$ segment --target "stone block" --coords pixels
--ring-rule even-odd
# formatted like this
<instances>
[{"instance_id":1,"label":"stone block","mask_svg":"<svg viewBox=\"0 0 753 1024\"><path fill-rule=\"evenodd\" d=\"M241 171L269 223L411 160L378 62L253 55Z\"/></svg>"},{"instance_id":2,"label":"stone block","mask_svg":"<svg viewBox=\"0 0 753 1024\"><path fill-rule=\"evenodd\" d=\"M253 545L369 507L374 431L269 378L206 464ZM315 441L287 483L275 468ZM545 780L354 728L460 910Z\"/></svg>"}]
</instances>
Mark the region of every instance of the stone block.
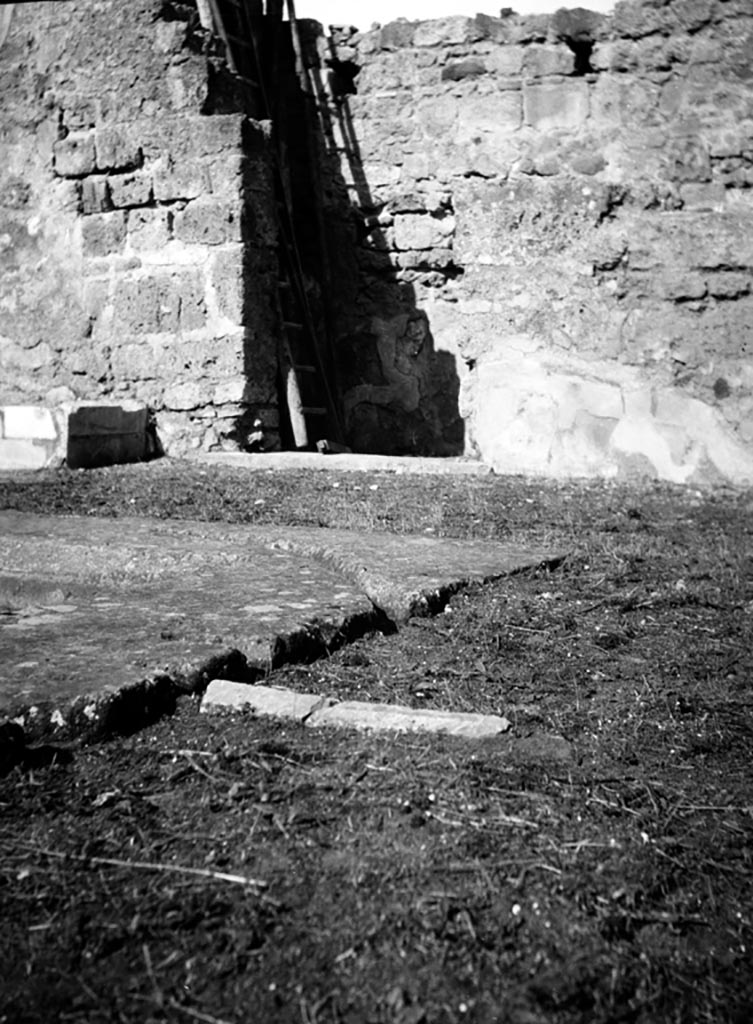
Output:
<instances>
[{"instance_id":1,"label":"stone block","mask_svg":"<svg viewBox=\"0 0 753 1024\"><path fill-rule=\"evenodd\" d=\"M210 161L209 166L209 175L212 194L221 194L238 195L244 187L249 192L254 192L261 188L265 182L258 180L247 181L248 162L242 154L229 154L220 160Z\"/></svg>"},{"instance_id":2,"label":"stone block","mask_svg":"<svg viewBox=\"0 0 753 1024\"><path fill-rule=\"evenodd\" d=\"M134 140L126 129L115 127L97 128L95 135L95 145L96 165L99 170L106 171L119 171L130 170L140 167L143 161L143 155L140 147Z\"/></svg>"},{"instance_id":3,"label":"stone block","mask_svg":"<svg viewBox=\"0 0 753 1024\"><path fill-rule=\"evenodd\" d=\"M441 249L422 250L418 251L408 250L400 252L395 259L396 265L403 269L428 268L436 269L446 268L452 265L454 256L453 250L449 248Z\"/></svg>"},{"instance_id":4,"label":"stone block","mask_svg":"<svg viewBox=\"0 0 753 1024\"><path fill-rule=\"evenodd\" d=\"M41 406L25 405L23 406L5 406L0 409L0 436L10 439L23 439L39 441L55 441L59 435L52 410Z\"/></svg>"},{"instance_id":5,"label":"stone block","mask_svg":"<svg viewBox=\"0 0 753 1024\"><path fill-rule=\"evenodd\" d=\"M399 250L426 250L445 247L455 231L455 219L451 216L436 217L429 214L397 214L394 219L394 229L395 247Z\"/></svg>"},{"instance_id":6,"label":"stone block","mask_svg":"<svg viewBox=\"0 0 753 1024\"><path fill-rule=\"evenodd\" d=\"M196 330L204 327L206 322L206 284L202 273L197 271L185 271L173 274L168 284L162 292L163 302L168 309L176 305L179 309L179 322L181 330Z\"/></svg>"},{"instance_id":7,"label":"stone block","mask_svg":"<svg viewBox=\"0 0 753 1024\"><path fill-rule=\"evenodd\" d=\"M28 348L11 342L0 335L0 356L2 360L1 365L4 374L20 373L21 374L28 373L32 374L51 364L54 358L51 346L45 341ZM12 376L4 378L13 380Z\"/></svg>"},{"instance_id":8,"label":"stone block","mask_svg":"<svg viewBox=\"0 0 753 1024\"><path fill-rule=\"evenodd\" d=\"M140 171L136 171L123 174L111 175L108 179L109 195L113 207L120 208L139 207L148 205L152 200L152 178L150 172Z\"/></svg>"},{"instance_id":9,"label":"stone block","mask_svg":"<svg viewBox=\"0 0 753 1024\"><path fill-rule=\"evenodd\" d=\"M411 22L404 19L400 19L384 25L378 33L378 48L384 50L394 50L407 48L413 45L416 26L416 22Z\"/></svg>"},{"instance_id":10,"label":"stone block","mask_svg":"<svg viewBox=\"0 0 753 1024\"><path fill-rule=\"evenodd\" d=\"M187 270L127 279L120 282L113 299L113 319L118 328L125 334L157 333L162 332L174 333L183 330L193 330L204 326L206 318L203 278L199 271Z\"/></svg>"},{"instance_id":11,"label":"stone block","mask_svg":"<svg viewBox=\"0 0 753 1024\"><path fill-rule=\"evenodd\" d=\"M457 98L447 94L434 97L420 99L417 104L415 114L416 123L423 129L425 135L432 139L440 137L453 126L459 115L459 104Z\"/></svg>"},{"instance_id":12,"label":"stone block","mask_svg":"<svg viewBox=\"0 0 753 1024\"><path fill-rule=\"evenodd\" d=\"M81 212L86 215L110 211L113 207L110 195L109 184L106 177L90 176L83 179L81 183Z\"/></svg>"},{"instance_id":13,"label":"stone block","mask_svg":"<svg viewBox=\"0 0 753 1024\"><path fill-rule=\"evenodd\" d=\"M243 152L244 138L247 133L244 123L246 118L241 114L217 115L185 118L188 133L185 137L186 154L195 157L205 157L225 156Z\"/></svg>"},{"instance_id":14,"label":"stone block","mask_svg":"<svg viewBox=\"0 0 753 1024\"><path fill-rule=\"evenodd\" d=\"M209 165L193 160L186 163L176 163L171 159L162 157L153 166L153 188L154 198L161 202L195 199L201 195L211 192L211 179Z\"/></svg>"},{"instance_id":15,"label":"stone block","mask_svg":"<svg viewBox=\"0 0 753 1024\"><path fill-rule=\"evenodd\" d=\"M81 177L93 173L96 168L94 137L93 132L74 132L69 134L64 138L55 142L53 146L53 160L54 170L57 175L63 177Z\"/></svg>"},{"instance_id":16,"label":"stone block","mask_svg":"<svg viewBox=\"0 0 753 1024\"><path fill-rule=\"evenodd\" d=\"M345 701L313 711L306 723L312 727L344 727L367 731L423 732L443 734L460 738L478 740L500 735L510 729L510 722L503 716L416 709L394 705L375 704L358 701Z\"/></svg>"},{"instance_id":17,"label":"stone block","mask_svg":"<svg viewBox=\"0 0 753 1024\"><path fill-rule=\"evenodd\" d=\"M0 470L32 470L41 469L49 463L50 454L46 445L27 439L12 439L0 438Z\"/></svg>"},{"instance_id":18,"label":"stone block","mask_svg":"<svg viewBox=\"0 0 753 1024\"><path fill-rule=\"evenodd\" d=\"M122 211L114 211L106 213L93 214L82 219L81 224L83 252L85 257L102 257L114 253L118 253L123 250L126 234L126 225L125 216Z\"/></svg>"},{"instance_id":19,"label":"stone block","mask_svg":"<svg viewBox=\"0 0 753 1024\"><path fill-rule=\"evenodd\" d=\"M603 15L591 10L579 7L574 9L558 8L552 16L550 23L551 31L560 39L576 42L585 42L593 40L600 32L605 20Z\"/></svg>"},{"instance_id":20,"label":"stone block","mask_svg":"<svg viewBox=\"0 0 753 1024\"><path fill-rule=\"evenodd\" d=\"M753 150L753 127L747 125L729 126L725 126L714 130L708 135L710 156L714 158L735 157L740 157L747 151Z\"/></svg>"},{"instance_id":21,"label":"stone block","mask_svg":"<svg viewBox=\"0 0 753 1024\"><path fill-rule=\"evenodd\" d=\"M595 71L610 71L623 72L636 70L640 64L638 48L635 43L623 39L611 41L600 41L596 43L591 54L590 63Z\"/></svg>"},{"instance_id":22,"label":"stone block","mask_svg":"<svg viewBox=\"0 0 753 1024\"><path fill-rule=\"evenodd\" d=\"M74 392L66 385L56 385L48 390L45 394L44 400L47 407L55 409L58 407L63 407L72 405L76 399Z\"/></svg>"},{"instance_id":23,"label":"stone block","mask_svg":"<svg viewBox=\"0 0 753 1024\"><path fill-rule=\"evenodd\" d=\"M176 214L174 222L174 238L186 243L217 245L229 242L238 242L242 241L241 210L239 201L203 197L188 203L183 210Z\"/></svg>"},{"instance_id":24,"label":"stone block","mask_svg":"<svg viewBox=\"0 0 753 1024\"><path fill-rule=\"evenodd\" d=\"M575 128L585 123L589 113L589 98L587 82L580 80L571 80L553 84L524 85L523 94L524 118L526 124L541 131L547 131L559 128Z\"/></svg>"},{"instance_id":25,"label":"stone block","mask_svg":"<svg viewBox=\"0 0 753 1024\"><path fill-rule=\"evenodd\" d=\"M589 176L595 175L604 169L606 165L605 157L600 153L596 152L580 152L570 160L571 169L577 173Z\"/></svg>"},{"instance_id":26,"label":"stone block","mask_svg":"<svg viewBox=\"0 0 753 1024\"><path fill-rule=\"evenodd\" d=\"M551 177L560 173L561 169L561 164L559 158L552 153L538 155L532 162L532 172L543 177ZM524 165L520 168L526 173L532 173Z\"/></svg>"},{"instance_id":27,"label":"stone block","mask_svg":"<svg viewBox=\"0 0 753 1024\"><path fill-rule=\"evenodd\" d=\"M658 276L656 283L656 291L662 298L674 301L684 301L702 299L707 293L707 285L704 277L696 273L685 273L665 269Z\"/></svg>"},{"instance_id":28,"label":"stone block","mask_svg":"<svg viewBox=\"0 0 753 1024\"><path fill-rule=\"evenodd\" d=\"M639 0L623 0L616 8L612 16L611 30L614 35L618 37L639 39L654 34L665 34L668 27L667 22L672 13L662 2L661 7L650 7Z\"/></svg>"},{"instance_id":29,"label":"stone block","mask_svg":"<svg viewBox=\"0 0 753 1024\"><path fill-rule=\"evenodd\" d=\"M521 92L516 91L502 91L485 95L468 97L462 103L456 129L452 137L453 141L461 144L487 136L492 137L493 143L507 148L508 142L503 136L516 130L521 126L523 109Z\"/></svg>"},{"instance_id":30,"label":"stone block","mask_svg":"<svg viewBox=\"0 0 753 1024\"><path fill-rule=\"evenodd\" d=\"M161 115L141 121L138 126L138 137L145 159L152 160L162 158L176 165L185 165L198 162L211 161L216 157L246 152L252 154L259 146L254 142L257 135L265 135L255 122L244 125L245 117L239 114L215 114L208 116L189 114L165 114Z\"/></svg>"},{"instance_id":31,"label":"stone block","mask_svg":"<svg viewBox=\"0 0 753 1024\"><path fill-rule=\"evenodd\" d=\"M238 376L236 378L224 381L216 386L212 393L212 400L213 404L220 405L231 403L241 403L244 399L246 391L246 380L245 376Z\"/></svg>"},{"instance_id":32,"label":"stone block","mask_svg":"<svg viewBox=\"0 0 753 1024\"><path fill-rule=\"evenodd\" d=\"M729 299L735 299L750 294L753 287L749 274L730 272L715 273L708 276L708 292L716 298Z\"/></svg>"},{"instance_id":33,"label":"stone block","mask_svg":"<svg viewBox=\"0 0 753 1024\"><path fill-rule=\"evenodd\" d=\"M569 75L573 74L575 56L574 52L566 45L552 46L533 44L524 50L522 73L533 78L554 75Z\"/></svg>"},{"instance_id":34,"label":"stone block","mask_svg":"<svg viewBox=\"0 0 753 1024\"><path fill-rule=\"evenodd\" d=\"M671 180L681 182L707 182L711 180L711 165L709 153L705 144L697 136L675 137L670 139L666 152L666 159L667 173Z\"/></svg>"},{"instance_id":35,"label":"stone block","mask_svg":"<svg viewBox=\"0 0 753 1024\"><path fill-rule=\"evenodd\" d=\"M452 16L422 22L416 25L413 37L413 45L417 47L428 47L466 44L481 40L484 36L483 28L473 17Z\"/></svg>"},{"instance_id":36,"label":"stone block","mask_svg":"<svg viewBox=\"0 0 753 1024\"><path fill-rule=\"evenodd\" d=\"M128 240L129 246L137 252L162 249L172 237L173 212L163 207L136 208L129 211L127 222Z\"/></svg>"},{"instance_id":37,"label":"stone block","mask_svg":"<svg viewBox=\"0 0 753 1024\"><path fill-rule=\"evenodd\" d=\"M165 408L176 411L189 411L208 404L208 395L204 386L196 382L190 382L173 385L167 388L163 395L163 403Z\"/></svg>"},{"instance_id":38,"label":"stone block","mask_svg":"<svg viewBox=\"0 0 753 1024\"><path fill-rule=\"evenodd\" d=\"M142 262L139 257L132 255L124 256L112 255L108 257L91 258L85 261L82 269L84 277L99 278L113 273L117 275L121 275L140 268Z\"/></svg>"},{"instance_id":39,"label":"stone block","mask_svg":"<svg viewBox=\"0 0 753 1024\"><path fill-rule=\"evenodd\" d=\"M11 411L10 428L15 431L37 430L37 437L0 438L0 468L18 468L37 469L47 465L59 464L64 459L72 469L143 459L146 454L146 431L148 416L146 408L135 403L113 404L72 404L67 400L58 407L27 407L22 413ZM68 398L71 394L68 389L59 389ZM0 418L10 410L0 408Z\"/></svg>"},{"instance_id":40,"label":"stone block","mask_svg":"<svg viewBox=\"0 0 753 1024\"><path fill-rule=\"evenodd\" d=\"M715 210L720 213L726 205L726 190L722 184L714 182L700 183L689 181L680 186L680 199L684 210Z\"/></svg>"},{"instance_id":41,"label":"stone block","mask_svg":"<svg viewBox=\"0 0 753 1024\"><path fill-rule=\"evenodd\" d=\"M304 722L314 711L329 703L328 699L316 694L300 693L283 688L260 685L252 685L217 679L210 682L204 694L200 710L205 713L212 710L225 709L246 710L261 716L288 719Z\"/></svg>"},{"instance_id":42,"label":"stone block","mask_svg":"<svg viewBox=\"0 0 753 1024\"><path fill-rule=\"evenodd\" d=\"M442 68L441 75L441 80L454 82L481 77L487 73L487 68L483 60L476 58L467 58L460 61L454 61L449 63Z\"/></svg>"},{"instance_id":43,"label":"stone block","mask_svg":"<svg viewBox=\"0 0 753 1024\"><path fill-rule=\"evenodd\" d=\"M651 122L655 115L659 97L659 87L653 83L631 76L622 77L609 75L600 75L592 88L591 101L591 123L611 130L616 126L643 127ZM665 132L661 141L665 141Z\"/></svg>"},{"instance_id":44,"label":"stone block","mask_svg":"<svg viewBox=\"0 0 753 1024\"><path fill-rule=\"evenodd\" d=\"M129 343L115 345L112 350L110 360L110 366L112 375L115 380L132 383L137 381L156 378L164 368L156 365L154 348L147 341L139 344ZM173 366L169 369L174 373L183 367Z\"/></svg>"},{"instance_id":45,"label":"stone block","mask_svg":"<svg viewBox=\"0 0 753 1024\"><path fill-rule=\"evenodd\" d=\"M510 46L503 46L495 49L485 57L486 64L489 71L501 76L517 76L522 72L524 55L526 51L524 47Z\"/></svg>"},{"instance_id":46,"label":"stone block","mask_svg":"<svg viewBox=\"0 0 753 1024\"><path fill-rule=\"evenodd\" d=\"M143 460L147 454L147 437L148 409L134 403L120 405L94 404L80 404L68 416L66 462L70 468L87 468Z\"/></svg>"},{"instance_id":47,"label":"stone block","mask_svg":"<svg viewBox=\"0 0 753 1024\"><path fill-rule=\"evenodd\" d=\"M514 19L509 36L511 42L527 44L534 43L542 43L548 39L550 32L550 14L531 14Z\"/></svg>"},{"instance_id":48,"label":"stone block","mask_svg":"<svg viewBox=\"0 0 753 1024\"><path fill-rule=\"evenodd\" d=\"M221 337L175 338L164 335L158 338L151 338L147 344L138 344L119 347L112 353L113 371L121 359L132 366L134 374L144 378L157 378L167 381L185 375L190 379L236 377L244 375L246 367L244 351L244 332L233 335L229 334Z\"/></svg>"},{"instance_id":49,"label":"stone block","mask_svg":"<svg viewBox=\"0 0 753 1024\"><path fill-rule=\"evenodd\" d=\"M4 174L0 180L0 205L7 210L22 210L28 206L32 193L32 185L19 175L9 174Z\"/></svg>"},{"instance_id":50,"label":"stone block","mask_svg":"<svg viewBox=\"0 0 753 1024\"><path fill-rule=\"evenodd\" d=\"M78 131L95 127L97 117L96 104L93 98L84 94L66 91L65 107L62 112L63 124L69 131Z\"/></svg>"},{"instance_id":51,"label":"stone block","mask_svg":"<svg viewBox=\"0 0 753 1024\"><path fill-rule=\"evenodd\" d=\"M507 44L517 38L518 34L519 22L517 18L512 18L508 16L511 12L510 8L503 8L500 18L482 13L476 13L476 23L484 38L495 44Z\"/></svg>"},{"instance_id":52,"label":"stone block","mask_svg":"<svg viewBox=\"0 0 753 1024\"><path fill-rule=\"evenodd\" d=\"M80 403L70 413L68 420L68 439L75 438L136 434L143 434L146 430L148 419L148 410L139 404Z\"/></svg>"},{"instance_id":53,"label":"stone block","mask_svg":"<svg viewBox=\"0 0 753 1024\"><path fill-rule=\"evenodd\" d=\"M209 265L209 280L218 313L235 324L242 324L245 320L245 294L244 255L241 246L235 246L231 248L223 249L214 254Z\"/></svg>"}]
</instances>

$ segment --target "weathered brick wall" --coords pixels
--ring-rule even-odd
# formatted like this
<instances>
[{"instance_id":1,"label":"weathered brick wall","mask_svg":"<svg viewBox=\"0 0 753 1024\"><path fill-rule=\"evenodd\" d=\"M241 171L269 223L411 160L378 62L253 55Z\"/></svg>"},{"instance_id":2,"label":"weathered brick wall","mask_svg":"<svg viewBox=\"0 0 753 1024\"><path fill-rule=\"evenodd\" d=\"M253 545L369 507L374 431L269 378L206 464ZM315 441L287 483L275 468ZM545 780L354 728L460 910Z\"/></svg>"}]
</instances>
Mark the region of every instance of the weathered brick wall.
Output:
<instances>
[{"instance_id":1,"label":"weathered brick wall","mask_svg":"<svg viewBox=\"0 0 753 1024\"><path fill-rule=\"evenodd\" d=\"M159 437L169 452L216 444L222 437L237 434L260 409L276 416L274 331L270 298L276 263L267 141L261 128L243 117L229 94L220 95L194 5L149 0L76 2L16 4L0 56L0 403L43 402L53 405L74 399L137 399L155 410Z\"/></svg>"},{"instance_id":2,"label":"weathered brick wall","mask_svg":"<svg viewBox=\"0 0 753 1024\"><path fill-rule=\"evenodd\" d=\"M424 23L398 22L362 34L340 30L332 39L339 59L358 63L357 94L331 106L332 137L357 232L338 231L346 255L340 274L339 344L351 433L358 446L375 450L464 450L481 455L501 470L567 475L644 472L675 480L753 480L753 11L749 0L625 0L610 17L560 12L553 16L449 18Z\"/></svg>"}]
</instances>

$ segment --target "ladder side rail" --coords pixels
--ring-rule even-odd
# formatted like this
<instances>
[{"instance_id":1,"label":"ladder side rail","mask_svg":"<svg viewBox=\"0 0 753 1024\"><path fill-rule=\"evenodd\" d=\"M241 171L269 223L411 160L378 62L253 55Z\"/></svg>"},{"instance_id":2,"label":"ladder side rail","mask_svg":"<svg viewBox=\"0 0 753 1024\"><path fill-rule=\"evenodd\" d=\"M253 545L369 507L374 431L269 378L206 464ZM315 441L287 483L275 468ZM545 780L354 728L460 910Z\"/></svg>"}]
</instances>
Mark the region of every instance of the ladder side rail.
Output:
<instances>
[{"instance_id":1,"label":"ladder side rail","mask_svg":"<svg viewBox=\"0 0 753 1024\"><path fill-rule=\"evenodd\" d=\"M317 224L317 239L324 279L325 295L329 294L332 279L330 262L325 240L325 225L319 197L323 194L316 156L316 140L313 136L310 116L312 103L317 117L316 106L316 92L311 80L302 44L295 8L294 0L285 0L291 32L291 39L295 55L298 75L307 110L306 138L309 155L309 163L313 173L316 196L315 209ZM328 404L332 412L338 442L344 439L344 431L339 406L330 384L330 377L317 333L313 331L313 337L315 353L324 386ZM328 357L334 364L334 356L328 335L324 337ZM309 307L308 298L304 291L304 307ZM296 258L300 265L300 253L296 250ZM307 312L309 320L313 319L309 308ZM329 305L325 300L325 316Z\"/></svg>"},{"instance_id":2,"label":"ladder side rail","mask_svg":"<svg viewBox=\"0 0 753 1024\"><path fill-rule=\"evenodd\" d=\"M236 63L232 45L225 26L218 0L208 0L210 10L213 23L222 40L225 47L225 59L232 74L239 76L239 70Z\"/></svg>"},{"instance_id":3,"label":"ladder side rail","mask_svg":"<svg viewBox=\"0 0 753 1024\"><path fill-rule=\"evenodd\" d=\"M286 158L278 134L274 132L276 143L272 150L274 170L282 200L283 218L278 218L281 234L280 256L297 296L326 398L329 414L340 440L344 436L339 408L331 387L313 315L306 290L304 273L294 225L292 197L286 173ZM305 423L299 385L295 378L295 367L279 300L278 303L281 333L280 350L291 422L297 446L304 447L308 440L298 441L304 437ZM252 46L263 110L267 118L272 119L274 113L262 60L261 47L253 18L258 17L259 0L224 0L238 12L243 26ZM227 30L222 14L220 0L209 0L212 17L225 47L228 67L236 77L241 78L232 36ZM280 32L282 25L283 0L267 0L267 12L275 21L276 35L273 57L276 66L279 59ZM294 21L290 28L297 61L300 41ZM292 3L288 0L289 17L296 17Z\"/></svg>"},{"instance_id":4,"label":"ladder side rail","mask_svg":"<svg viewBox=\"0 0 753 1024\"><path fill-rule=\"evenodd\" d=\"M285 154L279 143L273 148L276 175L284 201L284 216L282 244L283 257L288 263L291 280L294 285L308 332L327 401L339 441L344 435L340 411L331 387L327 368L305 286L305 277L294 225L292 197L287 179ZM271 117L273 113L261 58L260 43L250 18L246 16L246 27L254 49L260 87L267 116ZM279 35L275 47L275 60L279 53ZM289 18L291 17L290 4L288 0ZM243 3L244 14L248 13Z\"/></svg>"}]
</instances>

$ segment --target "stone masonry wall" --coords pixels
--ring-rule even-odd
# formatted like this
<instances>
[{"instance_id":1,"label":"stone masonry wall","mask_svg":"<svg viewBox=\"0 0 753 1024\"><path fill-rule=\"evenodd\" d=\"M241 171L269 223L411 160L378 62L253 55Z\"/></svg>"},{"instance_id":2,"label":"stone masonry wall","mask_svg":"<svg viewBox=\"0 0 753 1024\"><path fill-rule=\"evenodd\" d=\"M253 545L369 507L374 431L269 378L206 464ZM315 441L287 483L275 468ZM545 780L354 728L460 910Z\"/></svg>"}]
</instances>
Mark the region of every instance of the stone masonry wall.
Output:
<instances>
[{"instance_id":1,"label":"stone masonry wall","mask_svg":"<svg viewBox=\"0 0 753 1024\"><path fill-rule=\"evenodd\" d=\"M76 399L138 400L154 410L159 438L168 452L211 446L241 431L257 412L276 417L276 362L270 297L276 263L267 139L261 127L245 119L230 93L220 91L194 5L146 0L76 0L66 3L15 4L0 61L0 404L42 402L53 406Z\"/></svg>"},{"instance_id":2,"label":"stone masonry wall","mask_svg":"<svg viewBox=\"0 0 753 1024\"><path fill-rule=\"evenodd\" d=\"M331 143L348 202L331 197L330 218L347 255L340 273L339 345L351 435L365 450L443 450L463 448L503 471L565 475L647 474L678 481L753 481L753 12L750 0L623 0L608 18L581 10L545 16L458 17L418 23L402 20L364 33L338 29L319 56L357 63L356 93L330 103Z\"/></svg>"}]
</instances>

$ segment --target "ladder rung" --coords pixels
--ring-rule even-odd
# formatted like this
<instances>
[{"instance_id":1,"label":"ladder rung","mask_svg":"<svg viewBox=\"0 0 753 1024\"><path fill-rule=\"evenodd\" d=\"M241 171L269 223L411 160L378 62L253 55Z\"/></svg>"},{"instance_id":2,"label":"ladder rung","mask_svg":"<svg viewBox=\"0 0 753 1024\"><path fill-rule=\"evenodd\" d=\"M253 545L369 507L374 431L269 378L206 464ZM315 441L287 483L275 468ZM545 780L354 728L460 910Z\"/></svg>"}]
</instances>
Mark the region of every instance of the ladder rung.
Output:
<instances>
[{"instance_id":1,"label":"ladder rung","mask_svg":"<svg viewBox=\"0 0 753 1024\"><path fill-rule=\"evenodd\" d=\"M303 407L302 411L304 415L313 416L323 416L327 415L327 409L324 407Z\"/></svg>"},{"instance_id":2,"label":"ladder rung","mask_svg":"<svg viewBox=\"0 0 753 1024\"><path fill-rule=\"evenodd\" d=\"M314 365L306 364L294 364L293 368L296 372L307 373L316 373L317 369Z\"/></svg>"},{"instance_id":3,"label":"ladder rung","mask_svg":"<svg viewBox=\"0 0 753 1024\"><path fill-rule=\"evenodd\" d=\"M290 330L302 331L304 329L304 325L299 322L290 321L284 320L283 323L285 329Z\"/></svg>"},{"instance_id":4,"label":"ladder rung","mask_svg":"<svg viewBox=\"0 0 753 1024\"><path fill-rule=\"evenodd\" d=\"M242 37L232 34L226 32L226 38L233 43L241 47L246 50L251 50L252 48L248 41Z\"/></svg>"}]
</instances>

